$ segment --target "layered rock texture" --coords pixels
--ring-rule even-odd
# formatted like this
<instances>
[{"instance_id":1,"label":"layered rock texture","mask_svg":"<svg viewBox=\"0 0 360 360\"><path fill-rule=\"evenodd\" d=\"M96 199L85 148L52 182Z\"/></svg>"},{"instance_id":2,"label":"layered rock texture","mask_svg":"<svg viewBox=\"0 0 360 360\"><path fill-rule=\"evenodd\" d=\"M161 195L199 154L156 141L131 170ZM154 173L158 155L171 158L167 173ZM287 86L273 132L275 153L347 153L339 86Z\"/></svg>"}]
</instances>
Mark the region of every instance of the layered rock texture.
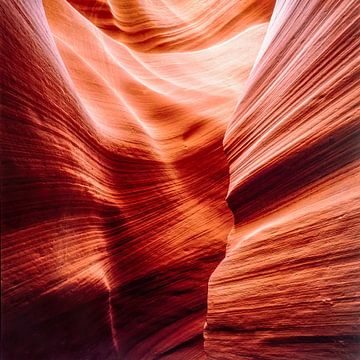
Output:
<instances>
[{"instance_id":1,"label":"layered rock texture","mask_svg":"<svg viewBox=\"0 0 360 360\"><path fill-rule=\"evenodd\" d=\"M359 171L360 141L359 130L359 47L356 38L359 10L357 1L278 1L263 45L248 81L245 93L226 131L224 145L230 166L230 183L227 201L234 215L234 225L230 234L225 258L210 279L205 348L210 359L358 359L360 355L360 308Z\"/></svg>"},{"instance_id":2,"label":"layered rock texture","mask_svg":"<svg viewBox=\"0 0 360 360\"><path fill-rule=\"evenodd\" d=\"M359 130L357 89L359 76L358 31L359 6L356 0L276 1L236 0L146 0L142 1L102 0L5 0L0 3L2 47L2 197L1 251L2 259L2 358L7 360L224 359L357 359L359 355L360 311L359 187Z\"/></svg>"}]
</instances>

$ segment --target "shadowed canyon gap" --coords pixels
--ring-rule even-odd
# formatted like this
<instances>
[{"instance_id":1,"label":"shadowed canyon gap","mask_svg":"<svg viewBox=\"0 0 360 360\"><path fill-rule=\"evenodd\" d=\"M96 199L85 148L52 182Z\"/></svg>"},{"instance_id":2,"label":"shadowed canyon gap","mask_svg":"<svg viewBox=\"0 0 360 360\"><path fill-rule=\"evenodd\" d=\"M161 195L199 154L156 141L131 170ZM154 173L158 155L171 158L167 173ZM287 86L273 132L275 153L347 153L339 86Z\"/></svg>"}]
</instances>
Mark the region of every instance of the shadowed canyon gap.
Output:
<instances>
[{"instance_id":1,"label":"shadowed canyon gap","mask_svg":"<svg viewBox=\"0 0 360 360\"><path fill-rule=\"evenodd\" d=\"M239 1L151 0L139 1L101 0L5 0L0 3L2 47L2 225L1 229L2 283L2 358L7 360L224 359L358 359L360 326L359 161L359 5L357 1L317 0Z\"/></svg>"}]
</instances>

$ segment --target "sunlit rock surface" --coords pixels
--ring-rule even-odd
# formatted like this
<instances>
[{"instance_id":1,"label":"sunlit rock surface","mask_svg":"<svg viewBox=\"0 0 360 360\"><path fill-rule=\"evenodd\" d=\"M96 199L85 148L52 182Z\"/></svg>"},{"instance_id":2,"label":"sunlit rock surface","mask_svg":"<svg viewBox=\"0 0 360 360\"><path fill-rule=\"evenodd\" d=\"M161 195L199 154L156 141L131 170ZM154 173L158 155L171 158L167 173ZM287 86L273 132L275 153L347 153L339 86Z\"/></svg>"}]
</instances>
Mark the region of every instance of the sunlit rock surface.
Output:
<instances>
[{"instance_id":1,"label":"sunlit rock surface","mask_svg":"<svg viewBox=\"0 0 360 360\"><path fill-rule=\"evenodd\" d=\"M1 2L3 49L6 62L2 62L3 100L3 156L4 162L2 252L4 339L3 348L6 359L196 359L204 358L202 327L205 323L208 279L224 255L227 236L232 226L232 217L225 201L228 184L228 169L222 146L223 136L263 40L272 9L270 5L253 7L245 2L240 8L236 2L221 1L202 3L200 7L194 2L165 3L147 2L133 13L122 1L110 3L119 30L109 34L109 15L106 2L26 1L9 1ZM156 34L143 41L133 34L138 26ZM123 17L128 21L129 34L123 34L121 27ZM178 28L174 34L172 23Z\"/></svg>"},{"instance_id":2,"label":"sunlit rock surface","mask_svg":"<svg viewBox=\"0 0 360 360\"><path fill-rule=\"evenodd\" d=\"M5 0L0 3L2 50L1 73L2 99L2 223L1 227L2 313L2 358L7 360L228 359L358 359L359 311L359 277L358 183L359 131L356 90L359 66L356 39L358 8L357 1L281 1L253 0L153 0L135 1L107 0Z\"/></svg>"},{"instance_id":3,"label":"sunlit rock surface","mask_svg":"<svg viewBox=\"0 0 360 360\"><path fill-rule=\"evenodd\" d=\"M229 236L226 256L211 277L209 284L208 307L205 348L209 359L360 359L360 298L359 163L359 92L357 87L359 78L359 47L356 39L358 28L359 7L357 1L314 1L278 1L266 37L255 66L248 81L245 93L226 132L224 145L230 166L230 183L227 201L234 215L234 226Z\"/></svg>"}]
</instances>

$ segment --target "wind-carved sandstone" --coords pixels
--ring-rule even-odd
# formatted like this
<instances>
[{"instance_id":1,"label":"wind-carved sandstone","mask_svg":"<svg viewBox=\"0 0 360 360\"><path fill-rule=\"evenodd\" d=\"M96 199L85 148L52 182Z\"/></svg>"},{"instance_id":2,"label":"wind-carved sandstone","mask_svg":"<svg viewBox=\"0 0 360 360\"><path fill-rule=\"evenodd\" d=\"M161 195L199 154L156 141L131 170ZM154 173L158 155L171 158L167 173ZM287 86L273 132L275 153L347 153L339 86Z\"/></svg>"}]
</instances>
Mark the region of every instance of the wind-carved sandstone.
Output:
<instances>
[{"instance_id":1,"label":"wind-carved sandstone","mask_svg":"<svg viewBox=\"0 0 360 360\"><path fill-rule=\"evenodd\" d=\"M355 359L358 353L359 265L357 178L359 128L356 116L357 48L355 38L358 6L355 1L278 1L273 11L273 1L183 0L140 1L60 0L6 0L0 3L3 59L1 63L2 99L2 280L3 356L5 360L176 359Z\"/></svg>"}]
</instances>

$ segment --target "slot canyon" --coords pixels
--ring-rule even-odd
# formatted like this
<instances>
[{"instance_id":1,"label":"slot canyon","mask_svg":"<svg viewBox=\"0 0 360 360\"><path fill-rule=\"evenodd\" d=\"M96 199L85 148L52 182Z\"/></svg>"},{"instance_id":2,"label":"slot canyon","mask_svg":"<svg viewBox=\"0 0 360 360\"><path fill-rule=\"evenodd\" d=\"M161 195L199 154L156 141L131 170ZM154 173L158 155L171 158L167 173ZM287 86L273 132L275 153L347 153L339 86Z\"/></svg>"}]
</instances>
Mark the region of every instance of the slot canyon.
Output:
<instances>
[{"instance_id":1,"label":"slot canyon","mask_svg":"<svg viewBox=\"0 0 360 360\"><path fill-rule=\"evenodd\" d=\"M360 36L360 2L354 0L0 0L1 35L1 360L360 360Z\"/></svg>"}]
</instances>

